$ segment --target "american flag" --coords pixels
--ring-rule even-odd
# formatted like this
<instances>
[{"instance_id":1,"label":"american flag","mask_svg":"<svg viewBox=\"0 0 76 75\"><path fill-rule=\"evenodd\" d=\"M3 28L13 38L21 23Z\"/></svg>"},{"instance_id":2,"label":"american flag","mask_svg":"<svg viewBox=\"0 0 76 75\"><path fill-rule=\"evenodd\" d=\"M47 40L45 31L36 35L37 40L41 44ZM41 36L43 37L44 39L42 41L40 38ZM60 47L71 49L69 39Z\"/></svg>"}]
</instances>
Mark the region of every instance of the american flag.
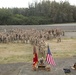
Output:
<instances>
[{"instance_id":1,"label":"american flag","mask_svg":"<svg viewBox=\"0 0 76 75\"><path fill-rule=\"evenodd\" d=\"M48 63L49 64L56 66L54 65L56 65L51 53L50 50L49 46L48 45L48 50L46 58L46 60Z\"/></svg>"}]
</instances>

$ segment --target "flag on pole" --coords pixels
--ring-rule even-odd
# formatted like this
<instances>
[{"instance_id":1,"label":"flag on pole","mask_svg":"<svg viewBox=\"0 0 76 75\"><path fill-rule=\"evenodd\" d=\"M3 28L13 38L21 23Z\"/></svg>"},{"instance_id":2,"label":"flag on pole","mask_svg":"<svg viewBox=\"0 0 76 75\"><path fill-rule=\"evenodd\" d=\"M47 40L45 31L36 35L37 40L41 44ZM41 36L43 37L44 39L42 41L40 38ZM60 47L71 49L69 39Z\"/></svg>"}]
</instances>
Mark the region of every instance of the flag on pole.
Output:
<instances>
[{"instance_id":1,"label":"flag on pole","mask_svg":"<svg viewBox=\"0 0 76 75\"><path fill-rule=\"evenodd\" d=\"M48 45L48 50L46 58L46 60L48 63L49 64L56 66L54 65L56 65L51 53L50 50L49 46Z\"/></svg>"},{"instance_id":2,"label":"flag on pole","mask_svg":"<svg viewBox=\"0 0 76 75\"><path fill-rule=\"evenodd\" d=\"M33 52L33 67L36 67L37 61L38 63L38 58L36 50L36 47L34 45Z\"/></svg>"}]
</instances>

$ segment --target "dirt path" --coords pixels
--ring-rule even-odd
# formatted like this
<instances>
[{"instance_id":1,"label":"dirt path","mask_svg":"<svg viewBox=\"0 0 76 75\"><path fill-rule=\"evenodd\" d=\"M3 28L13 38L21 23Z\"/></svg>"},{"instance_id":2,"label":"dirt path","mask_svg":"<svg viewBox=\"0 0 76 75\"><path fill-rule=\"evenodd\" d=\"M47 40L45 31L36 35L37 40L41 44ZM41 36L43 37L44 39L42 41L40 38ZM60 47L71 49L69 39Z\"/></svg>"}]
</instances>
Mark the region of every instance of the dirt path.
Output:
<instances>
[{"instance_id":1,"label":"dirt path","mask_svg":"<svg viewBox=\"0 0 76 75\"><path fill-rule=\"evenodd\" d=\"M25 63L12 63L10 64L0 64L0 75L18 75L18 73L20 69L20 66L21 68L24 64L25 66Z\"/></svg>"},{"instance_id":2,"label":"dirt path","mask_svg":"<svg viewBox=\"0 0 76 75\"><path fill-rule=\"evenodd\" d=\"M55 58L56 64L56 66L51 66L51 71L49 72L42 70L36 71L32 71L31 64L24 65L21 69L18 75L65 75L64 71L62 70L65 68L72 70L71 71L71 73L67 75L75 75L76 73L76 71L71 69L71 65L72 66L75 61L76 63L76 58L57 58L56 60Z\"/></svg>"},{"instance_id":3,"label":"dirt path","mask_svg":"<svg viewBox=\"0 0 76 75\"><path fill-rule=\"evenodd\" d=\"M71 67L76 61L76 57L71 57L73 58L57 58L55 59L56 65L55 67L51 66L51 71L49 72L41 70L42 71L38 70L40 71L32 71L32 64L30 63L18 63L4 64L0 64L0 75L65 75L64 70L63 72L63 68L67 68L71 70L71 73L67 75L75 75L76 73L76 71L71 69Z\"/></svg>"}]
</instances>

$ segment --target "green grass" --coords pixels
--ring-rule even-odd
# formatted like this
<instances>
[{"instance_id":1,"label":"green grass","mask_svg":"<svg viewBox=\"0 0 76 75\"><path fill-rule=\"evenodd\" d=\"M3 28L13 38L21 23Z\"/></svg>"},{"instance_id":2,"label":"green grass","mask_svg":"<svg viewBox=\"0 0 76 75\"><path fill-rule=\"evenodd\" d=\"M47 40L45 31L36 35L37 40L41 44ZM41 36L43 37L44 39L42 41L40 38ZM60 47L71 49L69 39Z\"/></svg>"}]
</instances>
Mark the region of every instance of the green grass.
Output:
<instances>
[{"instance_id":1,"label":"green grass","mask_svg":"<svg viewBox=\"0 0 76 75\"><path fill-rule=\"evenodd\" d=\"M5 63L10 63L25 62L32 62L33 54L33 46L29 44L15 43L13 43L3 44L1 42L0 47L0 64ZM76 56L76 39L62 39L62 42L58 43L57 44L56 39L52 40L45 42L48 44L49 42L50 49L54 58L60 58L69 57ZM47 48L46 51L47 53ZM40 58L40 55L39 56ZM46 55L45 56L46 58Z\"/></svg>"},{"instance_id":2,"label":"green grass","mask_svg":"<svg viewBox=\"0 0 76 75\"><path fill-rule=\"evenodd\" d=\"M74 38L75 39L69 38L70 39L65 38L67 39L62 39L62 42L58 43L57 44L56 39L52 40L53 41L48 41L50 46L51 50L52 53L55 58L60 57L60 58L67 57L71 57L76 56L76 39Z\"/></svg>"},{"instance_id":3,"label":"green grass","mask_svg":"<svg viewBox=\"0 0 76 75\"><path fill-rule=\"evenodd\" d=\"M17 44L9 43L11 44L0 44L0 63L7 63L20 62L30 62L31 61L33 56L33 52L31 51L33 51L33 47L29 44L19 44L21 43Z\"/></svg>"}]
</instances>

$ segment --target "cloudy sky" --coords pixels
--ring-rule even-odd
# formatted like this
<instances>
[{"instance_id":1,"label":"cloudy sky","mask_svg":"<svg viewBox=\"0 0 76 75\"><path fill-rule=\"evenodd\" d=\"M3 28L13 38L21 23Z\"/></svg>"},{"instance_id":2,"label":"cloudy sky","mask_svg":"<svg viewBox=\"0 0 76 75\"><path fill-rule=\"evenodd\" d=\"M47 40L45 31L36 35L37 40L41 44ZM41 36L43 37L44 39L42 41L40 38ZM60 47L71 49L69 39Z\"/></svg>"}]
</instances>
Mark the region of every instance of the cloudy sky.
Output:
<instances>
[{"instance_id":1,"label":"cloudy sky","mask_svg":"<svg viewBox=\"0 0 76 75\"><path fill-rule=\"evenodd\" d=\"M28 4L33 3L36 1L36 2L43 1L41 0L0 0L0 8L5 7L5 8L8 7L13 8L11 7L16 7L20 8L24 7L28 7ZM71 5L76 5L76 0L54 0L57 1L57 2L64 1L69 1ZM53 1L53 0L49 0L52 1Z\"/></svg>"}]
</instances>

